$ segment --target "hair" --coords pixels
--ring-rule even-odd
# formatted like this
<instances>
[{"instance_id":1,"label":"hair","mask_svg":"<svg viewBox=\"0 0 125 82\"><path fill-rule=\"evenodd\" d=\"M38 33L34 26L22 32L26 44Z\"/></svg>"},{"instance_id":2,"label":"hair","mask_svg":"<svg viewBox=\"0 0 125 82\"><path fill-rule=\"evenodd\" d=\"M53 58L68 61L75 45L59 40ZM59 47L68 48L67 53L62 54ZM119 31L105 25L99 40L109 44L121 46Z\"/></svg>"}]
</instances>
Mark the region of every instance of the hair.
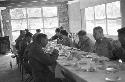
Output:
<instances>
[{"instance_id":1,"label":"hair","mask_svg":"<svg viewBox=\"0 0 125 82\"><path fill-rule=\"evenodd\" d=\"M101 33L103 33L103 30L101 26L98 26L94 28L93 31L97 30Z\"/></svg>"},{"instance_id":2,"label":"hair","mask_svg":"<svg viewBox=\"0 0 125 82\"><path fill-rule=\"evenodd\" d=\"M82 36L86 35L86 31L82 30L78 32L78 36Z\"/></svg>"},{"instance_id":3,"label":"hair","mask_svg":"<svg viewBox=\"0 0 125 82\"><path fill-rule=\"evenodd\" d=\"M33 40L39 42L40 42L42 38L47 38L47 35L42 33L39 34L35 36L37 37Z\"/></svg>"},{"instance_id":4,"label":"hair","mask_svg":"<svg viewBox=\"0 0 125 82\"><path fill-rule=\"evenodd\" d=\"M60 32L61 31L60 28L56 28L55 32Z\"/></svg>"},{"instance_id":5,"label":"hair","mask_svg":"<svg viewBox=\"0 0 125 82\"><path fill-rule=\"evenodd\" d=\"M68 36L68 32L65 30L61 30L60 34L61 33L63 35Z\"/></svg>"},{"instance_id":6,"label":"hair","mask_svg":"<svg viewBox=\"0 0 125 82\"><path fill-rule=\"evenodd\" d=\"M64 27L62 26L58 28L61 30L64 30Z\"/></svg>"},{"instance_id":7,"label":"hair","mask_svg":"<svg viewBox=\"0 0 125 82\"><path fill-rule=\"evenodd\" d=\"M25 30L20 30L20 34L23 34Z\"/></svg>"},{"instance_id":8,"label":"hair","mask_svg":"<svg viewBox=\"0 0 125 82\"><path fill-rule=\"evenodd\" d=\"M122 28L117 30L118 34L125 34L125 27Z\"/></svg>"},{"instance_id":9,"label":"hair","mask_svg":"<svg viewBox=\"0 0 125 82\"><path fill-rule=\"evenodd\" d=\"M27 29L25 29L26 33L30 31Z\"/></svg>"},{"instance_id":10,"label":"hair","mask_svg":"<svg viewBox=\"0 0 125 82\"><path fill-rule=\"evenodd\" d=\"M41 32L41 30L40 29L36 29L36 32Z\"/></svg>"}]
</instances>

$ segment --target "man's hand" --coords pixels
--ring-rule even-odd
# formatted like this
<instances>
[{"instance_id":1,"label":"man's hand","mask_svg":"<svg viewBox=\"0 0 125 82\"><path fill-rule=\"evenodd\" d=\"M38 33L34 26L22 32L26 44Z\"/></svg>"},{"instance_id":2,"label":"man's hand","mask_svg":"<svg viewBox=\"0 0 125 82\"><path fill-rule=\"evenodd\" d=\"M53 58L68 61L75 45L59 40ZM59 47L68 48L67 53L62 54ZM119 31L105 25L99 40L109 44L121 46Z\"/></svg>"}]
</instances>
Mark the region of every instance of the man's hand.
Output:
<instances>
[{"instance_id":1,"label":"man's hand","mask_svg":"<svg viewBox=\"0 0 125 82\"><path fill-rule=\"evenodd\" d=\"M59 55L59 51L55 49L54 49L52 53L52 54L55 58L56 61Z\"/></svg>"},{"instance_id":2,"label":"man's hand","mask_svg":"<svg viewBox=\"0 0 125 82\"><path fill-rule=\"evenodd\" d=\"M59 51L56 49L54 49L52 53L55 54L59 54Z\"/></svg>"}]
</instances>

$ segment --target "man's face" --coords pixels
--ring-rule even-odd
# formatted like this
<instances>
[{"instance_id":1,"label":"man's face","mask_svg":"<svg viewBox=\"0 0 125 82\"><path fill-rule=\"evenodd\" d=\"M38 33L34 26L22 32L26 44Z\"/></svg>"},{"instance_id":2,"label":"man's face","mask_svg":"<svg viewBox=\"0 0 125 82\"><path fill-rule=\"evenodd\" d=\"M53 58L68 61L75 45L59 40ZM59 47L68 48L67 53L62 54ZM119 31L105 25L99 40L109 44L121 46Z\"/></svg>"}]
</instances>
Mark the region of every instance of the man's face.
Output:
<instances>
[{"instance_id":1,"label":"man's face","mask_svg":"<svg viewBox=\"0 0 125 82\"><path fill-rule=\"evenodd\" d=\"M30 42L31 41L31 37L27 37L27 41Z\"/></svg>"},{"instance_id":2,"label":"man's face","mask_svg":"<svg viewBox=\"0 0 125 82\"><path fill-rule=\"evenodd\" d=\"M96 40L100 39L101 37L101 32L100 34L99 30L94 30L93 32L93 36L95 39Z\"/></svg>"},{"instance_id":3,"label":"man's face","mask_svg":"<svg viewBox=\"0 0 125 82\"><path fill-rule=\"evenodd\" d=\"M46 47L46 46L48 43L48 39L46 38L42 38L41 41L42 46L45 47Z\"/></svg>"},{"instance_id":4,"label":"man's face","mask_svg":"<svg viewBox=\"0 0 125 82\"><path fill-rule=\"evenodd\" d=\"M120 42L123 48L123 45L125 48L125 34L119 34L118 37Z\"/></svg>"},{"instance_id":5,"label":"man's face","mask_svg":"<svg viewBox=\"0 0 125 82\"><path fill-rule=\"evenodd\" d=\"M85 35L79 35L78 38L79 36L79 41L84 41L86 39Z\"/></svg>"}]
</instances>

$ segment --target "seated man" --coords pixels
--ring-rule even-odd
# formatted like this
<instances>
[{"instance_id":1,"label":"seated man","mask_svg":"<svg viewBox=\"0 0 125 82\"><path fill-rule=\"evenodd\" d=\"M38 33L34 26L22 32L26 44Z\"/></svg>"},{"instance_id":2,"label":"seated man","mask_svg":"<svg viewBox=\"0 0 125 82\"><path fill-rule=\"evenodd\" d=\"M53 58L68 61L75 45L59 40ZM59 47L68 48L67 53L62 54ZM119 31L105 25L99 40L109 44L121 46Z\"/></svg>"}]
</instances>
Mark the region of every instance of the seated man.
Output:
<instances>
[{"instance_id":1,"label":"seated man","mask_svg":"<svg viewBox=\"0 0 125 82\"><path fill-rule=\"evenodd\" d=\"M20 30L20 34L19 37L14 41L16 42L15 47L18 51L19 50L19 46L20 40L21 42L24 38L26 33L25 30Z\"/></svg>"},{"instance_id":2,"label":"seated man","mask_svg":"<svg viewBox=\"0 0 125 82\"><path fill-rule=\"evenodd\" d=\"M54 78L54 74L50 71L49 66L52 66L54 63L54 65L56 64L56 60L58 56L58 52L57 50L53 50L52 54L46 53L45 50L44 50L48 42L47 35L41 33L37 35L35 39L34 39L32 44L30 45L30 49L28 51L29 60L29 64L31 65L33 77L35 80L35 82L56 82L52 80L56 79Z\"/></svg>"},{"instance_id":3,"label":"seated man","mask_svg":"<svg viewBox=\"0 0 125 82\"><path fill-rule=\"evenodd\" d=\"M33 35L33 39L35 39L37 34L38 34L42 31L40 29L36 29L36 33Z\"/></svg>"},{"instance_id":4,"label":"seated man","mask_svg":"<svg viewBox=\"0 0 125 82\"><path fill-rule=\"evenodd\" d=\"M27 33L24 38L19 44L19 55L23 56L24 52L26 48L30 43L31 42L32 34L31 33Z\"/></svg>"},{"instance_id":5,"label":"seated man","mask_svg":"<svg viewBox=\"0 0 125 82\"><path fill-rule=\"evenodd\" d=\"M60 33L61 29L60 31L60 28L56 28L55 32L56 34L50 38L50 40L54 40L59 39L61 38Z\"/></svg>"},{"instance_id":6,"label":"seated man","mask_svg":"<svg viewBox=\"0 0 125 82\"><path fill-rule=\"evenodd\" d=\"M75 47L76 47L81 50L87 52L91 52L93 49L94 44L91 39L87 36L85 31L83 30L82 30L78 32L79 42L77 43L75 43Z\"/></svg>"},{"instance_id":7,"label":"seated man","mask_svg":"<svg viewBox=\"0 0 125 82\"><path fill-rule=\"evenodd\" d=\"M107 58L112 58L113 57L112 52L112 45L109 38L104 37L103 31L102 27L98 26L97 28L96 26L93 30L93 35L96 41L95 44L94 48L94 52L98 54L96 55L102 56L109 57Z\"/></svg>"},{"instance_id":8,"label":"seated man","mask_svg":"<svg viewBox=\"0 0 125 82\"><path fill-rule=\"evenodd\" d=\"M121 44L121 46L114 49L113 51L114 59L116 60L120 59L124 61L125 63L125 28L122 28L118 30L118 37Z\"/></svg>"},{"instance_id":9,"label":"seated man","mask_svg":"<svg viewBox=\"0 0 125 82\"><path fill-rule=\"evenodd\" d=\"M71 46L71 41L69 37L68 36L68 32L65 30L61 30L60 35L61 33L62 40L61 38L59 42L58 40L58 43L66 46Z\"/></svg>"}]
</instances>

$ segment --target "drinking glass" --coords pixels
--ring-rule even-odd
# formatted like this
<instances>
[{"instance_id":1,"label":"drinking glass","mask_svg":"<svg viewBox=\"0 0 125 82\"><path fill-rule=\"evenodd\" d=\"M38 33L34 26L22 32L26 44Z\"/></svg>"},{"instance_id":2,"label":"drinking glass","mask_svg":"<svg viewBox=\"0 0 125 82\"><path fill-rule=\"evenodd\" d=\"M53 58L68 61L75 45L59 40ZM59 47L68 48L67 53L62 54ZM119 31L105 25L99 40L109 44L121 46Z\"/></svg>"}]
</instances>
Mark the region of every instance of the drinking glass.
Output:
<instances>
[{"instance_id":1,"label":"drinking glass","mask_svg":"<svg viewBox=\"0 0 125 82\"><path fill-rule=\"evenodd\" d=\"M107 67L105 71L105 80L108 81L116 81L121 80L121 79L118 74L119 73L119 69L117 68L111 67Z\"/></svg>"}]
</instances>

